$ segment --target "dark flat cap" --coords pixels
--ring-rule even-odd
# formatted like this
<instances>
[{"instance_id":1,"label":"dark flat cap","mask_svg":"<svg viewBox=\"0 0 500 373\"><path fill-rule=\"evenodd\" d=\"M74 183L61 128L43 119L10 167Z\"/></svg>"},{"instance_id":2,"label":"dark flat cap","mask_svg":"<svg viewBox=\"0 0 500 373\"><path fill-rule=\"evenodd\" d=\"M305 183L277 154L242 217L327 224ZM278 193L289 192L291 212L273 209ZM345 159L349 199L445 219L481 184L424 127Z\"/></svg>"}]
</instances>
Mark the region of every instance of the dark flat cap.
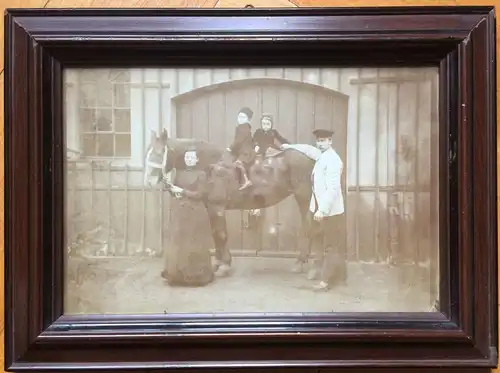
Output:
<instances>
[{"instance_id":1,"label":"dark flat cap","mask_svg":"<svg viewBox=\"0 0 500 373\"><path fill-rule=\"evenodd\" d=\"M313 131L314 136L315 136L318 138L322 138L333 137L331 136L335 133L333 131L325 129L317 129Z\"/></svg>"}]
</instances>

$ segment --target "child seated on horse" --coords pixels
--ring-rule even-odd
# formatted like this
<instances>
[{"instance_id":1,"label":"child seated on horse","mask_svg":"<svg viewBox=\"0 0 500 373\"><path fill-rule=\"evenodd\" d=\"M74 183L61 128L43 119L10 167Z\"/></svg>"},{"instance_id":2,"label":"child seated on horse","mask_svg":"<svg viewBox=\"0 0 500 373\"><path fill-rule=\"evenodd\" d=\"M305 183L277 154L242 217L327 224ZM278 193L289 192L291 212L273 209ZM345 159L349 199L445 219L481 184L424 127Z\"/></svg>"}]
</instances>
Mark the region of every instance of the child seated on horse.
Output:
<instances>
[{"instance_id":1,"label":"child seated on horse","mask_svg":"<svg viewBox=\"0 0 500 373\"><path fill-rule=\"evenodd\" d=\"M261 117L261 128L257 129L254 134L253 141L255 146L255 150L258 155L265 156L268 149L272 148L280 151L283 144L289 144L290 142L280 134L277 130L273 128L274 123L273 118L271 114L264 113Z\"/></svg>"},{"instance_id":2,"label":"child seated on horse","mask_svg":"<svg viewBox=\"0 0 500 373\"><path fill-rule=\"evenodd\" d=\"M254 146L253 142L250 122L254 112L249 107L244 107L239 111L237 119L238 124L235 130L235 134L233 142L227 149L236 159L235 164L240 171L243 179L243 183L238 190L242 190L252 185L247 173L247 167L252 164L255 156Z\"/></svg>"}]
</instances>

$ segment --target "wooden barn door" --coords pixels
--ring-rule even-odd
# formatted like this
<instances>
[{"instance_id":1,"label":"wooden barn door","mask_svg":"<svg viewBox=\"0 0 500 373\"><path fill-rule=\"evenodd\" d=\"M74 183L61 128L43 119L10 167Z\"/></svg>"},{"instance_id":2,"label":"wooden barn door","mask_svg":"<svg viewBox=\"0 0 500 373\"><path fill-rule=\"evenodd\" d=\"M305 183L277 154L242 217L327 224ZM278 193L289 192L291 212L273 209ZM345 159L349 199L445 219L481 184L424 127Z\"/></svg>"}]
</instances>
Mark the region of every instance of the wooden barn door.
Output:
<instances>
[{"instance_id":1,"label":"wooden barn door","mask_svg":"<svg viewBox=\"0 0 500 373\"><path fill-rule=\"evenodd\" d=\"M266 78L262 79L246 79L204 87L184 94L176 98L177 138L200 138L215 143L223 149L229 145L233 138L237 115L240 108L248 106L255 112L251 122L253 132L260 127L260 117L262 113L271 113L274 117L274 127L292 143L301 143L314 144L313 130L317 128L327 128L335 131L334 146L342 160L347 164L347 122L348 96L315 85L287 80ZM228 245L233 250L243 250L250 255L286 256L296 255L301 233L301 220L298 208L292 196L278 205L264 210L258 229L245 229L246 213L238 211L227 211L228 235ZM346 201L346 172L344 171L342 181Z\"/></svg>"}]
</instances>

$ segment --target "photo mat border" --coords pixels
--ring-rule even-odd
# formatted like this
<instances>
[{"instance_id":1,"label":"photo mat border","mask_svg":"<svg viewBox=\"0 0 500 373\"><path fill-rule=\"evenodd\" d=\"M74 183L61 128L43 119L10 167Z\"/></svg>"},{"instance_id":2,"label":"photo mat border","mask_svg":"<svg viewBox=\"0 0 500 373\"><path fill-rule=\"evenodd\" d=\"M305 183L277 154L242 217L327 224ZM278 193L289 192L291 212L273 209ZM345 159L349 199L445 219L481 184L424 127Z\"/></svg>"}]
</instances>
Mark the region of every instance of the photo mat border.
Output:
<instances>
[{"instance_id":1,"label":"photo mat border","mask_svg":"<svg viewBox=\"0 0 500 373\"><path fill-rule=\"evenodd\" d=\"M395 7L387 8L251 9L228 10L172 9L68 10L8 9L5 16L6 46L5 121L6 149L5 163L6 245L5 368L11 371L68 369L97 370L202 368L215 371L233 369L368 367L495 367L497 363L497 262L496 69L495 20L493 7ZM62 73L64 67L198 66L201 55L205 66L303 66L322 65L379 66L439 66L440 155L440 313L256 314L218 315L140 315L62 316L63 292L64 220L64 147Z\"/></svg>"}]
</instances>

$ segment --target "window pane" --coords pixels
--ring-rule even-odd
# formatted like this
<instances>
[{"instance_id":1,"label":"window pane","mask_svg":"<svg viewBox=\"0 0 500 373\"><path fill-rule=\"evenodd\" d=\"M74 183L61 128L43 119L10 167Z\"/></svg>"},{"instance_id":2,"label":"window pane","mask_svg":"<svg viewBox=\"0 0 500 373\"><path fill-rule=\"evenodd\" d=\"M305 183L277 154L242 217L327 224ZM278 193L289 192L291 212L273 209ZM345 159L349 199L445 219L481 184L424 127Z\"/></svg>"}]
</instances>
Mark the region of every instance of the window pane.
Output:
<instances>
[{"instance_id":1,"label":"window pane","mask_svg":"<svg viewBox=\"0 0 500 373\"><path fill-rule=\"evenodd\" d=\"M80 113L79 117L80 125L84 132L94 132L95 130L96 118L96 114L94 109L92 109L82 108L81 110L80 108Z\"/></svg>"},{"instance_id":2,"label":"window pane","mask_svg":"<svg viewBox=\"0 0 500 373\"><path fill-rule=\"evenodd\" d=\"M86 156L96 156L95 135L91 134L85 134L82 139L83 141L83 154Z\"/></svg>"},{"instance_id":3,"label":"window pane","mask_svg":"<svg viewBox=\"0 0 500 373\"><path fill-rule=\"evenodd\" d=\"M129 107L130 105L130 87L129 85L121 84L115 84L114 87L114 106L117 107Z\"/></svg>"},{"instance_id":4,"label":"window pane","mask_svg":"<svg viewBox=\"0 0 500 373\"><path fill-rule=\"evenodd\" d=\"M96 156L103 156L110 157L114 155L114 146L113 135L111 134L97 134L96 137L97 152Z\"/></svg>"},{"instance_id":5,"label":"window pane","mask_svg":"<svg viewBox=\"0 0 500 373\"><path fill-rule=\"evenodd\" d=\"M95 69L83 69L79 71L79 76L81 81L84 82L96 82L98 79L97 75L99 70Z\"/></svg>"},{"instance_id":6,"label":"window pane","mask_svg":"<svg viewBox=\"0 0 500 373\"><path fill-rule=\"evenodd\" d=\"M83 107L91 107L95 106L96 100L96 88L95 84L91 84L87 83L88 84L81 84L79 93L80 99L80 106Z\"/></svg>"},{"instance_id":7,"label":"window pane","mask_svg":"<svg viewBox=\"0 0 500 373\"><path fill-rule=\"evenodd\" d=\"M100 82L98 85L97 100L97 106L100 107L111 107L112 105L113 86L112 85L109 81L105 80Z\"/></svg>"},{"instance_id":8,"label":"window pane","mask_svg":"<svg viewBox=\"0 0 500 373\"><path fill-rule=\"evenodd\" d=\"M97 111L96 130L99 131L103 132L108 131L112 131L112 110L110 109L98 109Z\"/></svg>"},{"instance_id":9,"label":"window pane","mask_svg":"<svg viewBox=\"0 0 500 373\"><path fill-rule=\"evenodd\" d=\"M116 134L115 137L115 141L116 151L115 155L119 157L129 157L131 154L131 136L128 134Z\"/></svg>"},{"instance_id":10,"label":"window pane","mask_svg":"<svg viewBox=\"0 0 500 373\"><path fill-rule=\"evenodd\" d=\"M130 110L128 109L115 109L114 112L114 117L115 131L118 132L126 132L128 133L132 131L130 129L131 125L130 114Z\"/></svg>"},{"instance_id":11,"label":"window pane","mask_svg":"<svg viewBox=\"0 0 500 373\"><path fill-rule=\"evenodd\" d=\"M123 70L121 69L111 69L110 72L110 80L114 82L121 83L125 83L130 82L130 73L128 69Z\"/></svg>"}]
</instances>

